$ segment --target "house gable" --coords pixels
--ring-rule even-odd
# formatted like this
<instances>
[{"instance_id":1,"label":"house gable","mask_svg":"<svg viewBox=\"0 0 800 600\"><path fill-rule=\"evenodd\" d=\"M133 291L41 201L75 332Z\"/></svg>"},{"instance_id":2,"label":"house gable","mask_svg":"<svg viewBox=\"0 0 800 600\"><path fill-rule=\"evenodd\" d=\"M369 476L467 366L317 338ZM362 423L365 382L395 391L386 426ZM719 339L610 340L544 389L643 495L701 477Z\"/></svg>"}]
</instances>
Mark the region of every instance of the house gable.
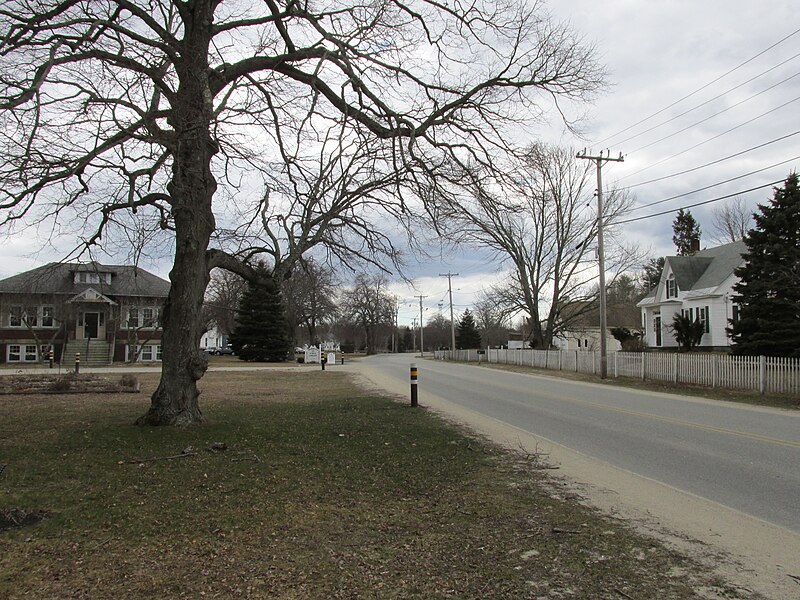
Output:
<instances>
[{"instance_id":1,"label":"house gable","mask_svg":"<svg viewBox=\"0 0 800 600\"><path fill-rule=\"evenodd\" d=\"M115 305L118 304L106 296L98 292L92 288L88 288L70 299L68 302L73 303L97 303Z\"/></svg>"}]
</instances>

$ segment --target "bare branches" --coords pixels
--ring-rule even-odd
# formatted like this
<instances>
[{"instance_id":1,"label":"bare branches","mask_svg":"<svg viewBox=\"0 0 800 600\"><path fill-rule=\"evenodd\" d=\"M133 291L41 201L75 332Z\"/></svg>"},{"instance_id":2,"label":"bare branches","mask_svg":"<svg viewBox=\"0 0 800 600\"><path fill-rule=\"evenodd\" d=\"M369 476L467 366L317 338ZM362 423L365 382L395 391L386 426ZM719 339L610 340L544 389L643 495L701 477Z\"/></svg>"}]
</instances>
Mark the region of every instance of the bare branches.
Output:
<instances>
[{"instance_id":1,"label":"bare branches","mask_svg":"<svg viewBox=\"0 0 800 600\"><path fill-rule=\"evenodd\" d=\"M597 235L596 216L589 206L592 196L592 180L585 164L577 163L572 150L535 145L528 148L524 156L509 169L509 177L490 178L474 171L468 179L473 195L472 199L451 205L450 217L455 235L463 242L487 246L496 252L501 262L509 267L508 281L492 290L491 295L510 314L521 311L529 316L531 341L538 347L549 347L559 330L568 326L569 319L579 317L596 293L591 286L597 268L592 244ZM630 200L619 194L612 194L604 209L606 219L625 209ZM628 265L622 252L620 265Z\"/></svg>"},{"instance_id":2,"label":"bare branches","mask_svg":"<svg viewBox=\"0 0 800 600\"><path fill-rule=\"evenodd\" d=\"M714 209L713 214L713 234L718 242L722 244L730 243L742 240L753 225L753 211L747 209L744 199L740 197L736 197L729 202Z\"/></svg>"}]
</instances>

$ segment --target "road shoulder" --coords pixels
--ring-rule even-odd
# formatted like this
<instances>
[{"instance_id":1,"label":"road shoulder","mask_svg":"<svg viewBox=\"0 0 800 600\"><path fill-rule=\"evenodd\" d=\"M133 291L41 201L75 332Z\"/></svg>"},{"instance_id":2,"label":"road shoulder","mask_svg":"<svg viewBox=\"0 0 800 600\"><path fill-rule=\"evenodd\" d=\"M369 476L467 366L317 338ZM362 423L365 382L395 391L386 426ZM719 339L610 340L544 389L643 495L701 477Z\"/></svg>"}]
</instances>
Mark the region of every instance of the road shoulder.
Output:
<instances>
[{"instance_id":1,"label":"road shoulder","mask_svg":"<svg viewBox=\"0 0 800 600\"><path fill-rule=\"evenodd\" d=\"M624 518L644 533L655 536L699 561L737 587L777 599L797 599L800 595L800 535L716 503L616 467L506 423L459 406L442 398L426 393L420 403L454 422L467 427L501 445L531 453L545 453L554 468L555 480L564 492L576 494L587 504L615 517ZM407 383L383 375L365 360L352 369L364 387L374 387L402 397L408 397Z\"/></svg>"}]
</instances>

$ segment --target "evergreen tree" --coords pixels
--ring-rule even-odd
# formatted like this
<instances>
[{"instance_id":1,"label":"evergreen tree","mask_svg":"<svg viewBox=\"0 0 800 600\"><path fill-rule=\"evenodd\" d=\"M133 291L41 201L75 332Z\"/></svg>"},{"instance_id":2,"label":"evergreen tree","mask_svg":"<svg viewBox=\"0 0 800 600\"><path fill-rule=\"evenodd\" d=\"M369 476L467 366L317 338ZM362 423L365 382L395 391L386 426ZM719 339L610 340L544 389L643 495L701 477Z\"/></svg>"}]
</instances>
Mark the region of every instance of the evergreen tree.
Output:
<instances>
[{"instance_id":1,"label":"evergreen tree","mask_svg":"<svg viewBox=\"0 0 800 600\"><path fill-rule=\"evenodd\" d=\"M261 285L250 282L237 309L236 326L231 336L231 346L241 361L278 362L286 360L290 347L287 322L279 288L275 285L271 286ZM270 275L262 268L262 275L266 278Z\"/></svg>"},{"instance_id":2,"label":"evergreen tree","mask_svg":"<svg viewBox=\"0 0 800 600\"><path fill-rule=\"evenodd\" d=\"M643 271L640 276L642 292L647 293L655 289L660 281L661 276L665 263L665 257L658 257L656 258L651 258L643 267Z\"/></svg>"},{"instance_id":3,"label":"evergreen tree","mask_svg":"<svg viewBox=\"0 0 800 600\"><path fill-rule=\"evenodd\" d=\"M784 187L775 189L773 199L766 205L759 205L759 212L754 215L755 227L743 238L748 250L744 253L745 264L734 272L741 279L734 287L734 301L739 308L739 320L732 323L733 351L739 354L800 357L800 193L797 173L792 173L785 182Z\"/></svg>"},{"instance_id":4,"label":"evergreen tree","mask_svg":"<svg viewBox=\"0 0 800 600\"><path fill-rule=\"evenodd\" d=\"M456 345L457 349L473 349L481 347L481 337L472 314L467 308L463 314L459 322L456 334Z\"/></svg>"},{"instance_id":5,"label":"evergreen tree","mask_svg":"<svg viewBox=\"0 0 800 600\"><path fill-rule=\"evenodd\" d=\"M676 247L678 256L686 256L691 254L692 250L692 241L697 240L699 244L701 232L699 224L696 222L690 211L685 211L680 209L673 223L673 241Z\"/></svg>"}]
</instances>

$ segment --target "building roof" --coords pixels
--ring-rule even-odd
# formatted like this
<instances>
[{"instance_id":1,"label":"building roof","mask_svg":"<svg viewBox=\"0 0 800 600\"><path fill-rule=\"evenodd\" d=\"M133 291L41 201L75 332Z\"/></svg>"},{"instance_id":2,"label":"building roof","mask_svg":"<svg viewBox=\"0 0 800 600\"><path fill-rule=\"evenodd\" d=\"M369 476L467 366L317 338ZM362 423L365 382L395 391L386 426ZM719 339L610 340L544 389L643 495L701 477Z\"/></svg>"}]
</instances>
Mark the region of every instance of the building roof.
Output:
<instances>
[{"instance_id":1,"label":"building roof","mask_svg":"<svg viewBox=\"0 0 800 600\"><path fill-rule=\"evenodd\" d=\"M165 298L168 294L170 287L169 282L145 270L135 266L115 265L105 265L95 262L88 263L51 263L0 281L0 293L39 294L64 294L73 296L82 292L90 287L105 295ZM86 283L75 283L75 272L111 273L111 283L105 282L101 276L100 282Z\"/></svg>"},{"instance_id":2,"label":"building roof","mask_svg":"<svg viewBox=\"0 0 800 600\"><path fill-rule=\"evenodd\" d=\"M732 275L734 270L744 262L743 255L747 250L746 244L741 241L706 249L689 256L665 256L665 272L668 266L675 278L679 291L688 292L700 290L712 290L720 286ZM649 294L639 302L640 306L654 303L661 293L665 285L661 280L657 287Z\"/></svg>"}]
</instances>

